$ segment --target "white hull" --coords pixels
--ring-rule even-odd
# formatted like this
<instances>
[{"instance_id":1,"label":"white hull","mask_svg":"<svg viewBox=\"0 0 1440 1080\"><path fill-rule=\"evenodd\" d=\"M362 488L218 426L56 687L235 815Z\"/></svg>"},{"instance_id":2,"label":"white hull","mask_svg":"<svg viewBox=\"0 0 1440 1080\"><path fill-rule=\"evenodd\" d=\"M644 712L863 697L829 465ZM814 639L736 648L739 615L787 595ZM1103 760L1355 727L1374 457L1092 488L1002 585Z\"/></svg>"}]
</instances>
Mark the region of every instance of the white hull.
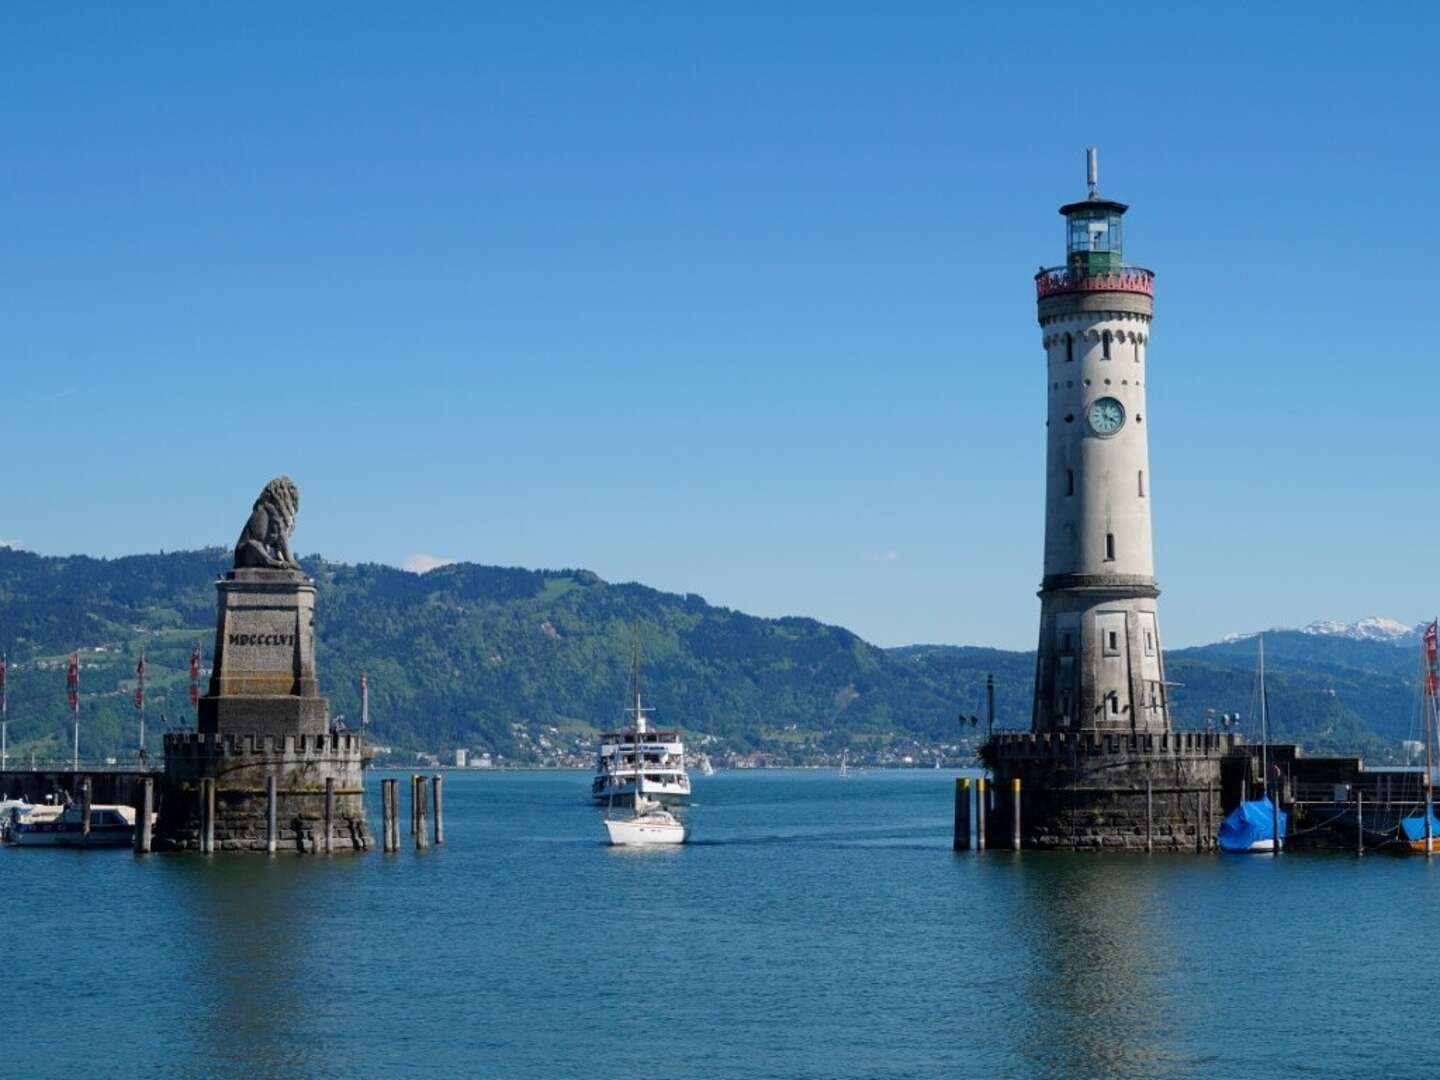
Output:
<instances>
[{"instance_id":1,"label":"white hull","mask_svg":"<svg viewBox=\"0 0 1440 1080\"><path fill-rule=\"evenodd\" d=\"M1249 847L1242 852L1230 852L1233 853L1273 853L1275 849L1275 843L1273 839L1268 838L1257 840L1251 843ZM1283 839L1280 846L1283 851Z\"/></svg>"},{"instance_id":2,"label":"white hull","mask_svg":"<svg viewBox=\"0 0 1440 1080\"><path fill-rule=\"evenodd\" d=\"M606 819L605 823L611 844L618 846L663 845L677 845L685 842L688 832L684 825L672 819L668 821L652 821L642 817L629 819Z\"/></svg>"},{"instance_id":3,"label":"white hull","mask_svg":"<svg viewBox=\"0 0 1440 1080\"><path fill-rule=\"evenodd\" d=\"M9 843L16 846L97 847L119 847L132 845L134 836L134 816L131 808L118 806L97 806L92 809L90 834L84 834L80 807L73 804L65 807L37 807L26 815L10 822L6 837Z\"/></svg>"}]
</instances>

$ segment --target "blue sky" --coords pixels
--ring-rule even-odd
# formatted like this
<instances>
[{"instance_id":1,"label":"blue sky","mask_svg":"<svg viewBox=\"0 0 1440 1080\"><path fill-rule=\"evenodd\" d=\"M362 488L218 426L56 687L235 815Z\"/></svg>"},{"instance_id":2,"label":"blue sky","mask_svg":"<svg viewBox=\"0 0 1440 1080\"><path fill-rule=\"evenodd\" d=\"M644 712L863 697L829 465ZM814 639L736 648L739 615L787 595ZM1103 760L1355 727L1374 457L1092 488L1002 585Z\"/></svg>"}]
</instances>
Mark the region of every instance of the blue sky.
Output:
<instances>
[{"instance_id":1,"label":"blue sky","mask_svg":"<svg viewBox=\"0 0 1440 1080\"><path fill-rule=\"evenodd\" d=\"M1044 379L1031 276L1063 258L1059 204L1084 194L1083 147L1100 145L1102 191L1130 203L1126 255L1158 272L1148 409L1162 626L1172 647L1246 629L1379 612L1416 622L1436 609L1437 238L1437 14L1426 6L1110 6L1101 17L1064 5L719 5L75 4L12 4L0 9L0 455L0 538L40 552L111 555L233 542L256 490L284 471L302 487L298 550L401 565L418 555L532 567L584 567L763 615L803 614L842 624L883 645L918 641L1033 646L1042 540Z\"/></svg>"}]
</instances>

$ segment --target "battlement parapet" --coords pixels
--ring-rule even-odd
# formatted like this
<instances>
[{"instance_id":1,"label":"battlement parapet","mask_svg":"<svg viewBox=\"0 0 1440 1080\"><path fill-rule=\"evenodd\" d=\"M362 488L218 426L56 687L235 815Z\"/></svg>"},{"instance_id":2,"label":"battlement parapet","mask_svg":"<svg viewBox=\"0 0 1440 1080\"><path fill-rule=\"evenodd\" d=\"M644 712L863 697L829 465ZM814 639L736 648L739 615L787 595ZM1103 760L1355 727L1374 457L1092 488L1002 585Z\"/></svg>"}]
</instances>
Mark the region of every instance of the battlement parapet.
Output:
<instances>
[{"instance_id":1,"label":"battlement parapet","mask_svg":"<svg viewBox=\"0 0 1440 1080\"><path fill-rule=\"evenodd\" d=\"M1212 757L1241 751L1244 739L1234 732L1182 731L1159 733L1082 732L1001 732L991 736L990 749L995 761L1042 758L1069 759L1077 757L1134 756Z\"/></svg>"},{"instance_id":2,"label":"battlement parapet","mask_svg":"<svg viewBox=\"0 0 1440 1080\"><path fill-rule=\"evenodd\" d=\"M361 736L355 733L333 733L326 735L269 735L193 732L171 732L163 736L166 758L264 757L291 760L360 756L362 749Z\"/></svg>"}]
</instances>

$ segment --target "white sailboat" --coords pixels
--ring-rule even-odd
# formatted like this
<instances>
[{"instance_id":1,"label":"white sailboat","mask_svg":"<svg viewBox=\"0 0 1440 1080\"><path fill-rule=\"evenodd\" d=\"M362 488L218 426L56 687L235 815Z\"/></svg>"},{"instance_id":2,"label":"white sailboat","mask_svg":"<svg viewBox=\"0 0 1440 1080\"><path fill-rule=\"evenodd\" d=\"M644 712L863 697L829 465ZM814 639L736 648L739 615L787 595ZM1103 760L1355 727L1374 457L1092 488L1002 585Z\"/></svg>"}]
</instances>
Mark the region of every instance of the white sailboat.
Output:
<instances>
[{"instance_id":1,"label":"white sailboat","mask_svg":"<svg viewBox=\"0 0 1440 1080\"><path fill-rule=\"evenodd\" d=\"M842 750L842 759L839 770L839 776L842 778L848 778L848 748Z\"/></svg>"},{"instance_id":2,"label":"white sailboat","mask_svg":"<svg viewBox=\"0 0 1440 1080\"><path fill-rule=\"evenodd\" d=\"M606 827L610 844L615 846L672 845L685 843L688 833L686 826L657 800L646 797L644 793L645 780L643 768L638 768L635 774L632 812L630 816L615 817L613 787L607 803ZM637 730L644 731L644 715L648 710L643 707L639 687L639 639L637 630L634 637L632 671L633 712Z\"/></svg>"}]
</instances>

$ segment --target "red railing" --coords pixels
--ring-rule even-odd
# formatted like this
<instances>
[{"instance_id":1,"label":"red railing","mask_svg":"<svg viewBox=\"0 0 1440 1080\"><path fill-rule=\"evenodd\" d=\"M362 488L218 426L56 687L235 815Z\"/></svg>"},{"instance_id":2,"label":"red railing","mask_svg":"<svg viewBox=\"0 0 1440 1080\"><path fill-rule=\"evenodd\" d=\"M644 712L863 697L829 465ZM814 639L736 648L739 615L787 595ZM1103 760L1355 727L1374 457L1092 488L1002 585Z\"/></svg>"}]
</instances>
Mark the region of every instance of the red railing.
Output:
<instances>
[{"instance_id":1,"label":"red railing","mask_svg":"<svg viewBox=\"0 0 1440 1080\"><path fill-rule=\"evenodd\" d=\"M1066 267L1044 268L1035 277L1037 298L1060 294L1094 292L1131 292L1153 297L1153 271L1138 267L1124 267L1115 271L1086 274L1074 271Z\"/></svg>"}]
</instances>

